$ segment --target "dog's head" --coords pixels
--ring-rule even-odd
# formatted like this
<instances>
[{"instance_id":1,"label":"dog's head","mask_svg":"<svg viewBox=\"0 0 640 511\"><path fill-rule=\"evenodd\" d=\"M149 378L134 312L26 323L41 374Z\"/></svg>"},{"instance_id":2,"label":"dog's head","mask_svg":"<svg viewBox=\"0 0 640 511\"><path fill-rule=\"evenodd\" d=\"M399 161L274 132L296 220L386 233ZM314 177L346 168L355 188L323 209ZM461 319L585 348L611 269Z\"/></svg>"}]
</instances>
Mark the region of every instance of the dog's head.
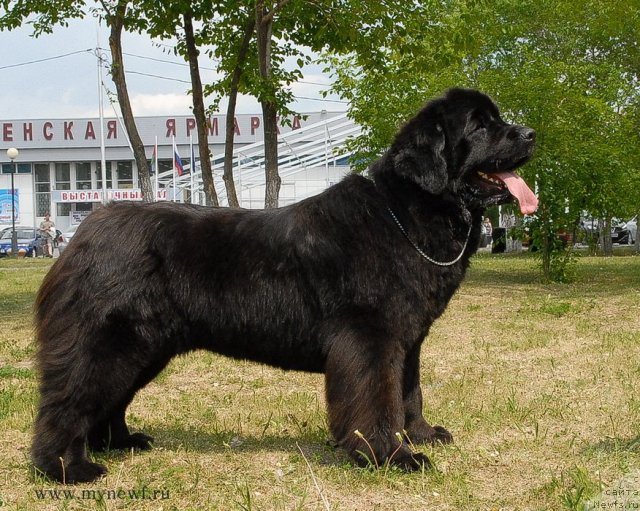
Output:
<instances>
[{"instance_id":1,"label":"dog's head","mask_svg":"<svg viewBox=\"0 0 640 511\"><path fill-rule=\"evenodd\" d=\"M535 131L530 128L506 123L501 117L498 108L490 98L480 92L464 89L452 89L442 97L430 102L412 119L405 125L397 136L389 152L395 170L399 175L416 183L426 191L434 195L449 193L461 198L469 208L481 208L518 199L522 213L532 214L537 207L537 199L521 178L512 172L531 158L535 143Z\"/></svg>"}]
</instances>

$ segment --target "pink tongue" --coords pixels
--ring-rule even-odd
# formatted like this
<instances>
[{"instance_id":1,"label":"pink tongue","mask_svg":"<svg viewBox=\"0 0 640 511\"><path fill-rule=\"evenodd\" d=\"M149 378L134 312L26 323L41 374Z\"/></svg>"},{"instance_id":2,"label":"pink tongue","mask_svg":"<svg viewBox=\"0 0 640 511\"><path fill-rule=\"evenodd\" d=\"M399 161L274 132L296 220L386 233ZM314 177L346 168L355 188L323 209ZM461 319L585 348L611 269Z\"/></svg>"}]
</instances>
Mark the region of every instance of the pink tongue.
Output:
<instances>
[{"instance_id":1,"label":"pink tongue","mask_svg":"<svg viewBox=\"0 0 640 511\"><path fill-rule=\"evenodd\" d=\"M492 174L503 181L512 195L518 200L521 212L528 215L533 214L536 210L538 206L538 199L521 177L514 173L510 172L500 172L498 173Z\"/></svg>"}]
</instances>

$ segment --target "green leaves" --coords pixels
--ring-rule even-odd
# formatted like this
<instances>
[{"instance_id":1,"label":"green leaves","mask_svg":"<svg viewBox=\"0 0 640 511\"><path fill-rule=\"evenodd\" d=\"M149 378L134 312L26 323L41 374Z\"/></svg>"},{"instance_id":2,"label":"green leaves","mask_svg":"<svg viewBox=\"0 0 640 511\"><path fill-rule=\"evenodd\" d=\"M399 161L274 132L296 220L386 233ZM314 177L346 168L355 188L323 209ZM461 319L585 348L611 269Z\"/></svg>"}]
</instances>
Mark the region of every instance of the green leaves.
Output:
<instances>
[{"instance_id":1,"label":"green leaves","mask_svg":"<svg viewBox=\"0 0 640 511\"><path fill-rule=\"evenodd\" d=\"M56 26L67 26L70 20L84 17L86 13L85 2L80 0L19 0L15 1L3 0L0 3L0 30L11 30L27 23L32 25L36 37L44 33L51 33Z\"/></svg>"},{"instance_id":2,"label":"green leaves","mask_svg":"<svg viewBox=\"0 0 640 511\"><path fill-rule=\"evenodd\" d=\"M335 89L351 101L350 115L365 128L361 137L351 143L359 152L354 159L361 170L388 147L399 123L413 114L423 102L451 86L467 86L481 89L496 99L507 120L535 127L539 135L535 158L521 170L523 175L530 183L537 183L542 204L541 236L553 236L559 229L569 229L584 210L597 217L625 216L640 208L637 197L640 184L640 146L638 138L640 77L640 46L637 40L637 28L640 24L640 4L633 0L610 2L604 0L540 1L535 0L483 2L433 0L419 5L413 10L405 9L400 30L391 30L376 41L376 46L345 57L331 54L325 57L334 69Z\"/></svg>"}]
</instances>

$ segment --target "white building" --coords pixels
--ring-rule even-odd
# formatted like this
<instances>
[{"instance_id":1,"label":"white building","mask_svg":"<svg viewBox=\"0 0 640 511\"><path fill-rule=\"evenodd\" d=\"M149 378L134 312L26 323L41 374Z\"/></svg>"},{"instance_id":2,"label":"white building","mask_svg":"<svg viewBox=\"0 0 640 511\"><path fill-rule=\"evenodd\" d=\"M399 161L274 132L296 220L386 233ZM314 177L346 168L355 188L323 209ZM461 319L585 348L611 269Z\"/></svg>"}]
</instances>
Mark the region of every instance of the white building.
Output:
<instances>
[{"instance_id":1,"label":"white building","mask_svg":"<svg viewBox=\"0 0 640 511\"><path fill-rule=\"evenodd\" d=\"M11 173L14 172L16 195L16 224L26 226L38 225L48 211L61 231L79 221L103 201L102 164L102 139L104 143L105 178L108 200L141 200L137 169L124 127L118 119L104 118L102 134L100 128L100 120L96 119L56 119L0 120L0 136L3 142L0 154L0 227L11 225ZM324 111L289 120L289 126L282 126L279 141L279 167L282 180L280 204L285 205L318 193L338 180L349 171L344 140L360 131L344 114ZM153 147L157 147L158 172L152 177L159 200L189 201L203 203L195 119L191 116L143 117L136 120L149 160L155 160ZM261 115L239 115L235 118L234 175L241 207L259 208L264 206L264 177ZM222 172L225 132L225 115L212 115L208 121L208 140L213 159L214 181L222 206L227 204ZM187 173L178 178L174 171L174 143ZM13 165L8 159L6 149L16 147L20 153ZM191 172L191 148L195 155L195 170Z\"/></svg>"}]
</instances>

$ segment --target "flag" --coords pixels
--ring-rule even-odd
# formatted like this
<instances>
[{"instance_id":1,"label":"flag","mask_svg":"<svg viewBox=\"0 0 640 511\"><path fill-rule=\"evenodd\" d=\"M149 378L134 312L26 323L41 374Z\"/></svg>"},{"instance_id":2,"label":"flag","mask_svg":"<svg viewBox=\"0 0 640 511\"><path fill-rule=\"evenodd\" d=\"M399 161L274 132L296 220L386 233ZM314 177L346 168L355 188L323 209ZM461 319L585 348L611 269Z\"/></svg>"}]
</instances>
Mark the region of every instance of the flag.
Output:
<instances>
[{"instance_id":1,"label":"flag","mask_svg":"<svg viewBox=\"0 0 640 511\"><path fill-rule=\"evenodd\" d=\"M178 176L181 176L187 172L184 168L176 146L174 148L174 165Z\"/></svg>"},{"instance_id":2,"label":"flag","mask_svg":"<svg viewBox=\"0 0 640 511\"><path fill-rule=\"evenodd\" d=\"M154 145L153 150L151 161L150 175L151 174L152 175L156 174L157 170L156 165L157 167L157 141L156 139L156 144Z\"/></svg>"}]
</instances>

